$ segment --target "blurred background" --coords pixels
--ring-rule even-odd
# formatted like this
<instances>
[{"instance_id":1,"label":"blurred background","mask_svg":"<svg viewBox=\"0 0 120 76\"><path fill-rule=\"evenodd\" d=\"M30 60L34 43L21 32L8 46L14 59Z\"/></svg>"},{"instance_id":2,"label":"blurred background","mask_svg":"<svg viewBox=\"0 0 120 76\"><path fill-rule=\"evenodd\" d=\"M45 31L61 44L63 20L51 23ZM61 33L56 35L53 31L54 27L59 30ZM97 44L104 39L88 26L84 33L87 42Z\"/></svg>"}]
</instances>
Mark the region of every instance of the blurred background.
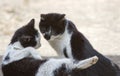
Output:
<instances>
[{"instance_id":1,"label":"blurred background","mask_svg":"<svg viewBox=\"0 0 120 76\"><path fill-rule=\"evenodd\" d=\"M81 32L86 36L93 46L96 49L101 53L106 56L108 57L116 63L120 65L120 0L0 0L0 55L2 56L4 53L6 48L9 43L11 38L15 31L17 29L28 23L30 19L35 18L36 22L36 27L39 31L38 24L40 20L40 14L43 13L49 13L53 12L62 13L66 14L66 18L74 22L76 26L79 30ZM42 47L39 49L38 50L41 56L57 56L56 52L51 48L47 42L41 35L42 39L41 40Z\"/></svg>"}]
</instances>

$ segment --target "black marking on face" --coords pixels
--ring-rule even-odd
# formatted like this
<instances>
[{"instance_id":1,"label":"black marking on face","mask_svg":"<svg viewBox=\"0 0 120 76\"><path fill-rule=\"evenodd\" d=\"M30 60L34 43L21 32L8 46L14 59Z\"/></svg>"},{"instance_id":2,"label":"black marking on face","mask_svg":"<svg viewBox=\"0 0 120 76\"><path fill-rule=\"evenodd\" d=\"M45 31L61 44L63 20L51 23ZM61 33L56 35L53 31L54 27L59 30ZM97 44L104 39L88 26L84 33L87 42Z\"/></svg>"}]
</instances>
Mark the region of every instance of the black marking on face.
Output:
<instances>
[{"instance_id":1,"label":"black marking on face","mask_svg":"<svg viewBox=\"0 0 120 76\"><path fill-rule=\"evenodd\" d=\"M69 58L67 54L67 51L65 47L63 50L63 52L65 57L68 58Z\"/></svg>"},{"instance_id":2,"label":"black marking on face","mask_svg":"<svg viewBox=\"0 0 120 76\"><path fill-rule=\"evenodd\" d=\"M9 52L5 58L5 61L8 61L10 59L9 54Z\"/></svg>"},{"instance_id":3,"label":"black marking on face","mask_svg":"<svg viewBox=\"0 0 120 76\"><path fill-rule=\"evenodd\" d=\"M39 25L40 31L42 34L46 34L50 31L49 35L51 38L52 35L55 36L59 35L64 33L65 29L66 21L64 18L65 14L64 14L50 13L48 14L41 14L41 19Z\"/></svg>"},{"instance_id":4,"label":"black marking on face","mask_svg":"<svg viewBox=\"0 0 120 76\"><path fill-rule=\"evenodd\" d=\"M39 33L38 32L34 27L35 20L33 18L28 24L22 27L16 31L12 39L11 38L11 43L9 44L12 44L18 41L20 42L23 47L33 46L31 47L33 47L37 45L36 38L37 36L38 38Z\"/></svg>"}]
</instances>

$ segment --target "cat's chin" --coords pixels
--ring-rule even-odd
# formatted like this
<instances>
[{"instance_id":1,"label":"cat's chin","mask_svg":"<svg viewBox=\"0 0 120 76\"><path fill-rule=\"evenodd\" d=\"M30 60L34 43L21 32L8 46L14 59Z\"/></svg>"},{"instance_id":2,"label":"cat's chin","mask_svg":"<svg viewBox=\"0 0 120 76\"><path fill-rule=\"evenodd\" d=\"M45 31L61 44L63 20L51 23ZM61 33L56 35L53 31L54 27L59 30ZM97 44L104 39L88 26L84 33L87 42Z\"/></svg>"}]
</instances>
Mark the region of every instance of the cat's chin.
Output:
<instances>
[{"instance_id":1,"label":"cat's chin","mask_svg":"<svg viewBox=\"0 0 120 76\"><path fill-rule=\"evenodd\" d=\"M58 40L60 38L58 37L52 37L48 40L46 41L51 41Z\"/></svg>"}]
</instances>

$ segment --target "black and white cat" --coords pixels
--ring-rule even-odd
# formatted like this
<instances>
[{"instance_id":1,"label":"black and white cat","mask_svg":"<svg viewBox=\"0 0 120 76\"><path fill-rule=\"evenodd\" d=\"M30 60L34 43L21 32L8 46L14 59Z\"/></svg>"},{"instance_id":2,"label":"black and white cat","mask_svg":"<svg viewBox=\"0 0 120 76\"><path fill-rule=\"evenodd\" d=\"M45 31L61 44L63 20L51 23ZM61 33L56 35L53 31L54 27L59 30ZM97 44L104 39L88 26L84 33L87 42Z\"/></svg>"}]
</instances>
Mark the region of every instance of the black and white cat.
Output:
<instances>
[{"instance_id":1,"label":"black and white cat","mask_svg":"<svg viewBox=\"0 0 120 76\"><path fill-rule=\"evenodd\" d=\"M17 30L13 36L11 41L7 48L7 49L2 61L2 68L3 76L82 76L82 75L81 71L93 65L98 61L98 57L96 56L80 61L76 62L70 59L65 58L61 59L52 59L54 58L46 59L42 59L40 55L39 54L35 49L39 48L40 46L40 36L38 32L34 27L34 19L32 19L28 24L24 26Z\"/></svg>"},{"instance_id":2,"label":"black and white cat","mask_svg":"<svg viewBox=\"0 0 120 76\"><path fill-rule=\"evenodd\" d=\"M113 63L108 59L95 50L86 38L80 33L72 22L66 19L65 18L65 14L54 13L50 13L48 14L41 14L41 20L39 24L39 26L40 30L44 37L49 43L57 52L61 57L65 57L77 60L85 59L86 58L96 55L100 58L99 59L98 63L94 66L88 69L84 72L86 74L83 76L120 76L120 75L117 75L120 71L119 67L115 64Z\"/></svg>"}]
</instances>

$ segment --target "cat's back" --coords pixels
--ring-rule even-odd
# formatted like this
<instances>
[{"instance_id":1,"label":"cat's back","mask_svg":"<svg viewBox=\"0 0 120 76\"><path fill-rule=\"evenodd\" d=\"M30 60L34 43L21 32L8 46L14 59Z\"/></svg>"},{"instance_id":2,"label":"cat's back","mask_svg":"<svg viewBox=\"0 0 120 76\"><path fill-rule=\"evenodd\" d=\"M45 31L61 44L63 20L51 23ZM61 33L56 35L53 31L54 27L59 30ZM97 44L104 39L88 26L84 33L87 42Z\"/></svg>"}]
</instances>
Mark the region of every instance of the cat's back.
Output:
<instances>
[{"instance_id":1,"label":"cat's back","mask_svg":"<svg viewBox=\"0 0 120 76\"><path fill-rule=\"evenodd\" d=\"M83 76L117 76L117 72L120 71L116 66L114 66L115 64L113 63L107 58L95 50L90 43L80 32L77 32L73 34L71 41L72 49L73 57L78 60L84 59L95 55L99 57L99 60L96 65L93 66L83 71L86 73L87 74Z\"/></svg>"},{"instance_id":2,"label":"cat's back","mask_svg":"<svg viewBox=\"0 0 120 76\"><path fill-rule=\"evenodd\" d=\"M6 76L35 76L35 74L36 74L38 69L41 64L45 62L46 61L37 60L33 58L24 58L24 59L17 61L11 63L6 65L2 66L3 75Z\"/></svg>"}]
</instances>

